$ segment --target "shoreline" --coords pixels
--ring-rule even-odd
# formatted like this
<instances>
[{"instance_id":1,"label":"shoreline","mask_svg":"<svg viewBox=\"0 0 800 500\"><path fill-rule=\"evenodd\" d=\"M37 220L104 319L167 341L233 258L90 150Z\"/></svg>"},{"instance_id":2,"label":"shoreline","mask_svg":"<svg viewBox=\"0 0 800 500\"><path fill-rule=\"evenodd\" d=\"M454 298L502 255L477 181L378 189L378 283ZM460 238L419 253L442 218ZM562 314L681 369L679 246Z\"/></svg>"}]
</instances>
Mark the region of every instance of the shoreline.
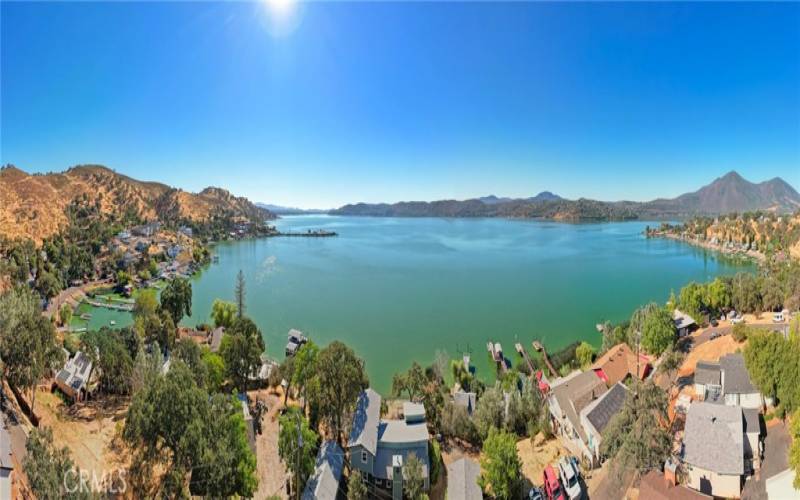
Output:
<instances>
[{"instance_id":1,"label":"shoreline","mask_svg":"<svg viewBox=\"0 0 800 500\"><path fill-rule=\"evenodd\" d=\"M720 253L727 257L740 258L754 261L758 263L762 263L766 260L766 256L758 251L750 250L745 251L728 249L721 245L712 243L687 236L683 234L676 234L657 230L653 230L649 232L645 232L646 238L664 238L685 243L689 245Z\"/></svg>"}]
</instances>

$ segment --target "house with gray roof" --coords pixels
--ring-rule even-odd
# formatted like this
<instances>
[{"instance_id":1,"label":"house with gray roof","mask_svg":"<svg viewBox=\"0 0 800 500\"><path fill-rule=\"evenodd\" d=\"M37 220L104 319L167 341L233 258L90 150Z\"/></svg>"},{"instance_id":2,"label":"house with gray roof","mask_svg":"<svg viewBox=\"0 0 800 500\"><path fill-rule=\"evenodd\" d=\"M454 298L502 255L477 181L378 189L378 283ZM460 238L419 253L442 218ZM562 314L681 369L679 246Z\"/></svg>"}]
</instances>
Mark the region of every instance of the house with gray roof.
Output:
<instances>
[{"instance_id":1,"label":"house with gray roof","mask_svg":"<svg viewBox=\"0 0 800 500\"><path fill-rule=\"evenodd\" d=\"M556 434L576 445L586 457L591 459L594 455L587 445L588 437L580 419L580 412L592 402L608 391L606 384L593 370L583 372L575 371L566 377L559 378L553 381L547 400L553 428Z\"/></svg>"},{"instance_id":2,"label":"house with gray roof","mask_svg":"<svg viewBox=\"0 0 800 500\"><path fill-rule=\"evenodd\" d=\"M336 500L339 494L340 486L339 488L344 462L344 452L335 441L330 440L323 442L318 453L315 464L315 471L307 481L302 496L302 500Z\"/></svg>"},{"instance_id":3,"label":"house with gray roof","mask_svg":"<svg viewBox=\"0 0 800 500\"><path fill-rule=\"evenodd\" d=\"M702 493L717 497L736 498L740 497L745 471L745 451L744 416L740 407L704 402L695 402L690 407L686 419L682 453L682 460L688 476L688 486Z\"/></svg>"},{"instance_id":4,"label":"house with gray roof","mask_svg":"<svg viewBox=\"0 0 800 500\"><path fill-rule=\"evenodd\" d=\"M81 351L77 351L73 357L68 359L63 367L57 374L55 378L55 384L64 394L74 402L80 401L84 400L89 390L89 381L92 374L93 364L87 355Z\"/></svg>"},{"instance_id":5,"label":"house with gray roof","mask_svg":"<svg viewBox=\"0 0 800 500\"><path fill-rule=\"evenodd\" d=\"M742 408L744 420L744 432L745 436L744 447L744 453L746 464L754 470L759 470L763 453L763 440L766 434L761 418L760 413L758 409Z\"/></svg>"},{"instance_id":6,"label":"house with gray roof","mask_svg":"<svg viewBox=\"0 0 800 500\"><path fill-rule=\"evenodd\" d=\"M403 468L412 454L422 463L425 490L429 488L428 440L429 436L423 406L415 403L407 403L403 405L404 419L380 419L381 396L372 389L366 389L359 397L354 414L350 436L347 447L350 454L350 463L353 468L361 473L373 496L402 499Z\"/></svg>"},{"instance_id":7,"label":"house with gray roof","mask_svg":"<svg viewBox=\"0 0 800 500\"><path fill-rule=\"evenodd\" d=\"M600 450L600 444L602 440L602 434L605 429L613 417L623 408L628 392L627 388L623 383L619 382L614 385L597 399L593 401L580 412L580 418L582 426L587 437L586 445L591 453L594 463L599 463L601 459Z\"/></svg>"},{"instance_id":8,"label":"house with gray roof","mask_svg":"<svg viewBox=\"0 0 800 500\"><path fill-rule=\"evenodd\" d=\"M764 399L761 393L752 383L749 373L746 368L744 359L742 353L735 353L721 357L719 361L721 373L721 377L722 391L724 395L724 401L726 405L736 405L746 408L752 408L756 409L764 407Z\"/></svg>"},{"instance_id":9,"label":"house with gray roof","mask_svg":"<svg viewBox=\"0 0 800 500\"><path fill-rule=\"evenodd\" d=\"M448 500L480 500L484 497L482 491L478 483L478 479L480 475L480 466L476 461L467 457L463 457L447 466L447 488L446 495Z\"/></svg>"},{"instance_id":10,"label":"house with gray roof","mask_svg":"<svg viewBox=\"0 0 800 500\"><path fill-rule=\"evenodd\" d=\"M698 361L695 369L694 378L694 387L695 393L700 400L707 400L714 401L722 394L721 377L721 371L719 363L707 361Z\"/></svg>"}]
</instances>

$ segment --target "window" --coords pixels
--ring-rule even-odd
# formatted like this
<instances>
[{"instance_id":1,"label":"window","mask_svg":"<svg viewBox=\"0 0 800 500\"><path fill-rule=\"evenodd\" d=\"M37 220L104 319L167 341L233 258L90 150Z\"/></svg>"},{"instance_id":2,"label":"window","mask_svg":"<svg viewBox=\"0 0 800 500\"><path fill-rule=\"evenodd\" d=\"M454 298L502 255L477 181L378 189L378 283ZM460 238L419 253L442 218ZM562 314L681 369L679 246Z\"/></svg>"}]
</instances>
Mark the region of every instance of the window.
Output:
<instances>
[{"instance_id":1,"label":"window","mask_svg":"<svg viewBox=\"0 0 800 500\"><path fill-rule=\"evenodd\" d=\"M380 478L376 478L375 482L376 486L381 487L383 486L383 480Z\"/></svg>"},{"instance_id":2,"label":"window","mask_svg":"<svg viewBox=\"0 0 800 500\"><path fill-rule=\"evenodd\" d=\"M386 481L386 485L387 489L391 489L392 487L392 480L388 479Z\"/></svg>"},{"instance_id":3,"label":"window","mask_svg":"<svg viewBox=\"0 0 800 500\"><path fill-rule=\"evenodd\" d=\"M366 451L362 451L361 454L361 461L366 464L368 460Z\"/></svg>"}]
</instances>

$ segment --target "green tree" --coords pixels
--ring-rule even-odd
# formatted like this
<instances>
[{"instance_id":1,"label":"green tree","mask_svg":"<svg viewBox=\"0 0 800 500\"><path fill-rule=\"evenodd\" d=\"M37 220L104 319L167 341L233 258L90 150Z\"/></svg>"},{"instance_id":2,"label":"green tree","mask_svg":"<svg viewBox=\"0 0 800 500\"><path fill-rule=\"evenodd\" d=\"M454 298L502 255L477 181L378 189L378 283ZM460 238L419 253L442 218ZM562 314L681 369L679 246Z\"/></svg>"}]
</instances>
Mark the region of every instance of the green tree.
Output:
<instances>
[{"instance_id":1,"label":"green tree","mask_svg":"<svg viewBox=\"0 0 800 500\"><path fill-rule=\"evenodd\" d=\"M453 438L460 439L469 443L476 445L480 443L480 438L474 422L464 407L456 405L449 401L445 403L442 412L442 434L447 438Z\"/></svg>"},{"instance_id":2,"label":"green tree","mask_svg":"<svg viewBox=\"0 0 800 500\"><path fill-rule=\"evenodd\" d=\"M763 308L768 311L774 311L782 309L786 294L782 283L776 276L768 276L761 281L761 291Z\"/></svg>"},{"instance_id":3,"label":"green tree","mask_svg":"<svg viewBox=\"0 0 800 500\"><path fill-rule=\"evenodd\" d=\"M315 382L309 396L309 401L311 405L327 427L338 441L342 437L347 416L351 414L354 408L361 391L369 385L362 360L356 356L352 349L339 341L334 341L322 350L317 357Z\"/></svg>"},{"instance_id":4,"label":"green tree","mask_svg":"<svg viewBox=\"0 0 800 500\"><path fill-rule=\"evenodd\" d=\"M477 403L474 415L474 421L479 435L482 440L487 438L492 428L500 429L504 427L505 419L505 402L502 392L497 384L491 388L487 388Z\"/></svg>"},{"instance_id":5,"label":"green tree","mask_svg":"<svg viewBox=\"0 0 800 500\"><path fill-rule=\"evenodd\" d=\"M175 278L168 283L166 287L162 290L160 301L162 309L168 312L174 324L178 325L184 316L191 316L192 298L192 287L190 282L184 278Z\"/></svg>"},{"instance_id":6,"label":"green tree","mask_svg":"<svg viewBox=\"0 0 800 500\"><path fill-rule=\"evenodd\" d=\"M517 453L516 438L513 434L492 428L484 442L482 455L480 460L482 472L479 479L479 484L484 492L497 499L509 499L518 497L521 486L521 462Z\"/></svg>"},{"instance_id":7,"label":"green tree","mask_svg":"<svg viewBox=\"0 0 800 500\"><path fill-rule=\"evenodd\" d=\"M703 311L707 309L706 303L707 291L704 285L695 282L691 282L682 288L679 295L678 304L679 308L684 312L695 318L699 318Z\"/></svg>"},{"instance_id":8,"label":"green tree","mask_svg":"<svg viewBox=\"0 0 800 500\"><path fill-rule=\"evenodd\" d=\"M50 428L39 427L32 430L26 442L26 454L23 464L23 469L33 493L39 498L86 499L90 498L89 492L78 488L78 470L70 456L69 450L65 447L59 449L54 445L52 432Z\"/></svg>"},{"instance_id":9,"label":"green tree","mask_svg":"<svg viewBox=\"0 0 800 500\"><path fill-rule=\"evenodd\" d=\"M133 361L119 332L104 327L99 331L86 332L82 337L83 351L92 361L96 371L99 375L99 389L106 394L128 394L131 389L131 385L133 366Z\"/></svg>"},{"instance_id":10,"label":"green tree","mask_svg":"<svg viewBox=\"0 0 800 500\"><path fill-rule=\"evenodd\" d=\"M309 426L308 422L297 409L292 408L279 418L278 453L292 477L292 482L294 486L294 491L302 491L305 481L314 471L317 448L319 437ZM299 483L294 482L299 475ZM298 440L303 441L300 447Z\"/></svg>"},{"instance_id":11,"label":"green tree","mask_svg":"<svg viewBox=\"0 0 800 500\"><path fill-rule=\"evenodd\" d=\"M236 304L229 302L223 301L219 299L215 299L212 305L211 316L215 326L218 327L230 328L233 324L237 316L237 309Z\"/></svg>"},{"instance_id":12,"label":"green tree","mask_svg":"<svg viewBox=\"0 0 800 500\"><path fill-rule=\"evenodd\" d=\"M797 410L791 420L790 434L792 438L792 443L789 452L789 464L795 472L794 485L794 489L800 489L800 410Z\"/></svg>"},{"instance_id":13,"label":"green tree","mask_svg":"<svg viewBox=\"0 0 800 500\"><path fill-rule=\"evenodd\" d=\"M738 323L733 325L731 335L733 339L737 342L742 342L746 340L748 335L748 327L743 323Z\"/></svg>"},{"instance_id":14,"label":"green tree","mask_svg":"<svg viewBox=\"0 0 800 500\"><path fill-rule=\"evenodd\" d=\"M576 357L580 365L583 369L587 368L592 362L593 358L595 352L592 346L586 342L581 342L576 351Z\"/></svg>"},{"instance_id":15,"label":"green tree","mask_svg":"<svg viewBox=\"0 0 800 500\"><path fill-rule=\"evenodd\" d=\"M225 379L225 374L226 370L223 358L218 354L206 349L202 351L202 360L205 365L205 369L207 377L206 387L207 387L209 391L214 392L221 390Z\"/></svg>"},{"instance_id":16,"label":"green tree","mask_svg":"<svg viewBox=\"0 0 800 500\"><path fill-rule=\"evenodd\" d=\"M613 417L604 431L601 446L601 452L604 456L612 457L612 470L619 479L623 471L631 470L638 474L661 467L671 451L672 435L662 425L668 421L667 410L668 403L666 393L649 380L647 383L634 382L629 391L622 409Z\"/></svg>"},{"instance_id":17,"label":"green tree","mask_svg":"<svg viewBox=\"0 0 800 500\"><path fill-rule=\"evenodd\" d=\"M465 391L470 392L472 389L473 377L465 365L463 360L451 360L450 365L451 369L451 373L455 382Z\"/></svg>"},{"instance_id":18,"label":"green tree","mask_svg":"<svg viewBox=\"0 0 800 500\"><path fill-rule=\"evenodd\" d=\"M309 341L300 347L294 357L293 370L291 381L292 385L299 390L304 399L304 410L307 402L307 393L308 386L314 379L316 372L316 363L319 352L318 346L312 341Z\"/></svg>"},{"instance_id":19,"label":"green tree","mask_svg":"<svg viewBox=\"0 0 800 500\"><path fill-rule=\"evenodd\" d=\"M63 352L57 342L55 329L52 323L41 314L38 297L27 287L17 287L0 296L0 357L3 361L3 377L12 385L22 390L31 390L31 412L35 407L36 383L50 370L56 368L64 362Z\"/></svg>"},{"instance_id":20,"label":"green tree","mask_svg":"<svg viewBox=\"0 0 800 500\"><path fill-rule=\"evenodd\" d=\"M706 293L707 295L706 302L708 306L715 315L719 315L723 310L729 308L731 304L731 290L728 282L720 278L716 278L706 286Z\"/></svg>"},{"instance_id":21,"label":"green tree","mask_svg":"<svg viewBox=\"0 0 800 500\"><path fill-rule=\"evenodd\" d=\"M220 354L224 362L227 375L239 392L245 392L249 377L260 364L260 357L264 349L261 333L252 321L247 318L238 318L230 329L228 329L223 337L220 348Z\"/></svg>"},{"instance_id":22,"label":"green tree","mask_svg":"<svg viewBox=\"0 0 800 500\"><path fill-rule=\"evenodd\" d=\"M732 305L738 312L749 313L760 312L762 306L760 292L760 287L757 277L750 273L744 272L740 272L735 275L732 282L731 297Z\"/></svg>"},{"instance_id":23,"label":"green tree","mask_svg":"<svg viewBox=\"0 0 800 500\"><path fill-rule=\"evenodd\" d=\"M72 318L73 312L72 307L68 303L64 303L59 310L59 316L60 322L62 326L68 326Z\"/></svg>"},{"instance_id":24,"label":"green tree","mask_svg":"<svg viewBox=\"0 0 800 500\"><path fill-rule=\"evenodd\" d=\"M675 336L675 329L673 320L670 312L654 303L650 303L636 311L632 317L630 327L632 343L635 347L635 334L640 333L641 348L648 353L659 356L674 344Z\"/></svg>"},{"instance_id":25,"label":"green tree","mask_svg":"<svg viewBox=\"0 0 800 500\"><path fill-rule=\"evenodd\" d=\"M411 500L421 500L425 497L424 488L424 469L421 461L413 451L408 454L403 467L403 488L406 497Z\"/></svg>"},{"instance_id":26,"label":"green tree","mask_svg":"<svg viewBox=\"0 0 800 500\"><path fill-rule=\"evenodd\" d=\"M45 298L50 298L54 297L60 293L62 289L62 283L55 275L47 271L40 271L37 276L34 285L35 289Z\"/></svg>"},{"instance_id":27,"label":"green tree","mask_svg":"<svg viewBox=\"0 0 800 500\"><path fill-rule=\"evenodd\" d=\"M394 397L401 397L403 393L406 393L410 401L415 401L422 397L427 380L426 376L422 368L417 362L413 362L412 365L407 372L395 374L392 381L392 392Z\"/></svg>"},{"instance_id":28,"label":"green tree","mask_svg":"<svg viewBox=\"0 0 800 500\"><path fill-rule=\"evenodd\" d=\"M352 469L347 482L347 500L367 500L369 497L367 488L362 479L360 471L356 469Z\"/></svg>"},{"instance_id":29,"label":"green tree","mask_svg":"<svg viewBox=\"0 0 800 500\"><path fill-rule=\"evenodd\" d=\"M245 284L245 280L244 275L241 269L240 269L237 275L235 289L234 293L236 302L237 310L237 314L239 318L244 317L245 313L246 289Z\"/></svg>"}]
</instances>

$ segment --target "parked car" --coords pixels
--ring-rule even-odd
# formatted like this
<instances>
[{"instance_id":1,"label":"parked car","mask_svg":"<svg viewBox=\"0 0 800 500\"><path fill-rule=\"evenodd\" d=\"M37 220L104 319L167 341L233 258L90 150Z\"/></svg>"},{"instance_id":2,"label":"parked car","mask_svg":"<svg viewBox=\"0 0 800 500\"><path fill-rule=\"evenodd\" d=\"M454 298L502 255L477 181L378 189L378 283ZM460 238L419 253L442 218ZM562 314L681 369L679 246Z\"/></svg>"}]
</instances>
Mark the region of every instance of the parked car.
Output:
<instances>
[{"instance_id":1,"label":"parked car","mask_svg":"<svg viewBox=\"0 0 800 500\"><path fill-rule=\"evenodd\" d=\"M545 500L544 492L543 489L537 486L533 486L530 490L528 494L528 499L531 500Z\"/></svg>"},{"instance_id":2,"label":"parked car","mask_svg":"<svg viewBox=\"0 0 800 500\"><path fill-rule=\"evenodd\" d=\"M778 312L773 314L773 320L771 320L775 323L780 323L784 322L784 316L782 312Z\"/></svg>"},{"instance_id":3,"label":"parked car","mask_svg":"<svg viewBox=\"0 0 800 500\"><path fill-rule=\"evenodd\" d=\"M547 496L548 500L566 500L566 497L559 481L557 473L551 465L548 465L544 470L543 475L544 485L544 489Z\"/></svg>"},{"instance_id":4,"label":"parked car","mask_svg":"<svg viewBox=\"0 0 800 500\"><path fill-rule=\"evenodd\" d=\"M577 464L577 460L573 457L565 457L560 460L558 465L561 481L567 496L570 500L575 500L583 497L583 490L579 480L580 474Z\"/></svg>"}]
</instances>

